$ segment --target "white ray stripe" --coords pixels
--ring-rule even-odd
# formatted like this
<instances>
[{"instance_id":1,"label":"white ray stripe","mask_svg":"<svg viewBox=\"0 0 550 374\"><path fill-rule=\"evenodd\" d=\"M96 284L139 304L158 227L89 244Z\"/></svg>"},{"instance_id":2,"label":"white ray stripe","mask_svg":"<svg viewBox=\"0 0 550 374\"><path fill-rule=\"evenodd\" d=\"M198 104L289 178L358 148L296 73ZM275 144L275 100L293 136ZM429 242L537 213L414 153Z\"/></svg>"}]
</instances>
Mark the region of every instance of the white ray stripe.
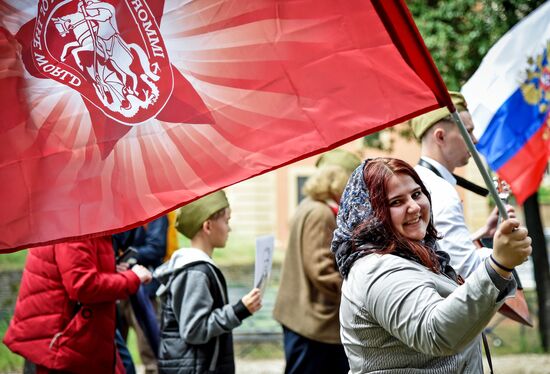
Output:
<instances>
[{"instance_id":1,"label":"white ray stripe","mask_svg":"<svg viewBox=\"0 0 550 374\"><path fill-rule=\"evenodd\" d=\"M199 62L214 63L221 63L256 62L285 61L285 57L277 54L275 49L268 45L264 44L265 45L256 45L252 48L240 49L238 53L227 52L226 54L224 49L204 51L214 57L199 57L201 51L197 50L193 51L182 50L178 51L169 51L170 55L170 61L177 66L186 66L188 62L201 63ZM233 58L229 56L233 54Z\"/></svg>"},{"instance_id":2,"label":"white ray stripe","mask_svg":"<svg viewBox=\"0 0 550 374\"><path fill-rule=\"evenodd\" d=\"M159 125L163 127L163 134L154 141L164 148L165 148L167 153L170 154L170 159L173 164L178 166L176 168L179 178L185 181L185 186L190 189L192 185L201 188L206 188L208 187L195 172L181 153L178 147L166 133L169 132L176 132L178 139L187 136L184 131L186 126L194 126L192 125L187 125L167 123L158 121ZM145 132L144 126L137 126L137 132L138 136L143 136L143 132ZM192 179L196 182L192 184L189 183ZM183 130L183 134L179 132Z\"/></svg>"},{"instance_id":3,"label":"white ray stripe","mask_svg":"<svg viewBox=\"0 0 550 374\"><path fill-rule=\"evenodd\" d=\"M262 64L262 61L256 61L254 67L249 69L244 68L242 59L241 61L233 61L225 64L218 61L210 62L194 62L186 61L182 63L177 66L184 66L186 70L198 74L214 78L218 77L222 78L241 79L251 79L264 80L268 77L272 79L276 69L281 70L285 67L278 66L274 67L273 64Z\"/></svg>"},{"instance_id":4,"label":"white ray stripe","mask_svg":"<svg viewBox=\"0 0 550 374\"><path fill-rule=\"evenodd\" d=\"M75 119L74 126L78 126L78 131L75 140L74 145L77 147L84 147L88 145L90 134L92 131L92 125L90 116L88 110L83 101L82 97L78 95L72 95L68 106L78 113L82 113L82 115L79 123L76 123L76 117Z\"/></svg>"},{"instance_id":5,"label":"white ray stripe","mask_svg":"<svg viewBox=\"0 0 550 374\"><path fill-rule=\"evenodd\" d=\"M240 16L246 13L255 11L264 8L275 7L274 3L270 4L265 2L265 0L248 0L239 6L235 13L235 7L231 8L225 7L223 15L221 11L221 5L229 3L225 0L220 1L209 4L202 8L193 10L187 5L193 2L183 3L179 1L171 2L169 7L168 0L165 4L164 13L161 25L171 28L176 28L180 31L190 30L205 26ZM164 29L161 26L161 31Z\"/></svg>"},{"instance_id":6,"label":"white ray stripe","mask_svg":"<svg viewBox=\"0 0 550 374\"><path fill-rule=\"evenodd\" d=\"M82 137L86 136L86 138L81 144L74 143L71 155L71 159L67 163L60 174L65 180L73 182L77 180L77 177L81 170L85 166L86 158L86 152L88 147L96 147L88 142L90 131L89 120L85 120L88 122L88 126L83 126L81 122L76 124L76 118L67 124L67 127L78 126L78 132L77 137ZM99 152L95 152L92 156L92 160L88 160L88 164L87 167L91 167L88 165L100 165L100 157ZM109 196L113 194L110 191ZM80 135L81 133L86 135ZM108 196L104 194L103 196Z\"/></svg>"},{"instance_id":7,"label":"white ray stripe","mask_svg":"<svg viewBox=\"0 0 550 374\"><path fill-rule=\"evenodd\" d=\"M102 199L102 204L100 204L101 212L101 217L112 217L115 210L115 203L117 200L113 191L112 186L112 182L116 177L114 173L115 167L115 158L112 154L108 157L102 162L102 166L101 189L103 198ZM95 155L99 155L99 152L96 152ZM100 162L99 160L96 162Z\"/></svg>"},{"instance_id":8,"label":"white ray stripe","mask_svg":"<svg viewBox=\"0 0 550 374\"><path fill-rule=\"evenodd\" d=\"M36 0L3 0L0 3L0 26L5 27L11 34L16 34L23 25L32 19L36 17L38 6ZM11 14L6 14L7 6L12 7L18 10L18 12Z\"/></svg>"},{"instance_id":9,"label":"white ray stripe","mask_svg":"<svg viewBox=\"0 0 550 374\"><path fill-rule=\"evenodd\" d=\"M254 91L223 86L208 83L190 76L186 75L186 77L197 91L201 93L201 97L207 102L210 97L223 104L220 106L208 106L214 110L219 110L223 112L223 106L228 105L243 110L277 118L283 118L300 121L307 121L307 117L299 108L297 103L298 99L295 95L258 91ZM312 100L300 96L300 105L305 106L314 106Z\"/></svg>"},{"instance_id":10,"label":"white ray stripe","mask_svg":"<svg viewBox=\"0 0 550 374\"><path fill-rule=\"evenodd\" d=\"M157 187L160 185L171 187L173 178L172 171L166 169L164 165L154 162L155 157L152 157L153 154L165 162L169 160L172 165L171 158L165 157L158 157L159 153L158 149L164 148L156 146L162 136L162 125L157 121L149 121L148 123L132 128L130 142L135 144L139 149L141 160L146 160L154 168L162 169L166 172L160 177L153 176L158 174L152 170L145 167L145 165L141 165L142 174L135 179L147 182L148 191L147 198L147 202L153 205L146 209L153 215L160 213L163 209L163 203L161 203L160 195L165 191L153 190L150 183L154 183ZM145 147L147 151L143 152L141 147ZM157 209L152 209L153 206ZM143 195L137 195L138 197Z\"/></svg>"},{"instance_id":11,"label":"white ray stripe","mask_svg":"<svg viewBox=\"0 0 550 374\"><path fill-rule=\"evenodd\" d=\"M210 140L212 144L218 148L222 149L221 153L234 163L243 165L242 164L246 157L250 155L250 151L242 149L227 141L227 140L215 127L209 126L198 126L194 127L194 131L195 130ZM277 164L280 160L269 157L264 155L263 159L267 160L270 166ZM229 149L225 148L229 146Z\"/></svg>"},{"instance_id":12,"label":"white ray stripe","mask_svg":"<svg viewBox=\"0 0 550 374\"><path fill-rule=\"evenodd\" d=\"M186 37L178 37L179 30L168 29L163 35L168 50L177 52L184 51L205 50L240 47L262 44L270 44L290 42L315 43L321 43L325 40L335 39L333 34L338 30L326 24L338 21L336 17L323 20L290 20L270 19L241 25L199 35Z\"/></svg>"},{"instance_id":13,"label":"white ray stripe","mask_svg":"<svg viewBox=\"0 0 550 374\"><path fill-rule=\"evenodd\" d=\"M227 105L218 102L214 99L210 97L206 97L205 100L211 107L215 108L219 108L218 112L225 118L229 119L231 121L236 123L239 127L252 130L261 127L265 127L268 122L276 122L281 119L271 116L265 117L266 116L261 116L256 112L254 112L243 110L226 110ZM260 123L260 117L264 117L262 118ZM234 107L229 106L230 109Z\"/></svg>"},{"instance_id":14,"label":"white ray stripe","mask_svg":"<svg viewBox=\"0 0 550 374\"><path fill-rule=\"evenodd\" d=\"M65 94L61 99L66 100L66 105L59 118L59 126L57 126L53 129L53 133L60 136L65 139L65 143L68 147L81 146L82 144L77 145L78 135L83 128L82 121L89 115L84 106L80 108L79 100L81 104L81 99L69 94ZM67 140L74 132L76 126L75 141L73 144L66 144ZM89 127L88 126L87 131L89 135Z\"/></svg>"},{"instance_id":15,"label":"white ray stripe","mask_svg":"<svg viewBox=\"0 0 550 374\"><path fill-rule=\"evenodd\" d=\"M52 86L45 85L39 89L38 84L28 95L31 103L39 102L38 105L31 109L31 116L40 127L42 127L46 118L50 115L53 109L59 101L70 95L69 89L65 91L63 88L57 87L52 91Z\"/></svg>"},{"instance_id":16,"label":"white ray stripe","mask_svg":"<svg viewBox=\"0 0 550 374\"><path fill-rule=\"evenodd\" d=\"M157 165L158 169L163 171L162 172L163 185L172 190L176 190L181 188L181 186L186 186L187 178L189 178L190 173L180 173L181 168L179 164L173 161L173 153L170 153L165 145L167 141L171 141L171 139L166 140L166 133L160 134L156 133L147 137L147 146L149 154L154 154L155 157L150 160L156 159L163 160L160 165ZM160 127L161 125L157 122Z\"/></svg>"},{"instance_id":17,"label":"white ray stripe","mask_svg":"<svg viewBox=\"0 0 550 374\"><path fill-rule=\"evenodd\" d=\"M145 211L151 212L159 209L148 182L148 170L143 166L145 164L138 137L133 134L116 143L118 147L119 143L123 150L122 170L132 170L132 172L126 172L125 175L128 179L132 174L132 180L128 180L129 184L121 185L121 191L126 191L127 196L132 198L136 197ZM123 184L126 178L118 178L119 184ZM129 132L135 132L138 127L133 127ZM128 196L128 191L132 191L133 186L134 193Z\"/></svg>"}]
</instances>

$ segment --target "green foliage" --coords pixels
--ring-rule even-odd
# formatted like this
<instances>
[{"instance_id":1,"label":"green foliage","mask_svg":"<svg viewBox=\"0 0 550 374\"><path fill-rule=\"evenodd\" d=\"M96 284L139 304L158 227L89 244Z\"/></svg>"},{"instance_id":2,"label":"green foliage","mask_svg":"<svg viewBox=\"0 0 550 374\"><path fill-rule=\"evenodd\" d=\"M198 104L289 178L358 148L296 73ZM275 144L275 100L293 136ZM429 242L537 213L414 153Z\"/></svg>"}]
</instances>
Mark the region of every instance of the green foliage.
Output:
<instances>
[{"instance_id":1,"label":"green foliage","mask_svg":"<svg viewBox=\"0 0 550 374\"><path fill-rule=\"evenodd\" d=\"M476 71L485 55L494 44L508 31L523 18L546 1L544 0L408 0L407 5L410 10L427 47L448 89L455 91L460 91L461 87ZM364 140L364 146L390 152L393 150L393 142L383 142L383 136L377 135L387 132L391 134L397 131L392 128L388 128L378 133L367 136ZM405 128L397 132L399 136L409 140L413 138L412 133Z\"/></svg>"},{"instance_id":2,"label":"green foliage","mask_svg":"<svg viewBox=\"0 0 550 374\"><path fill-rule=\"evenodd\" d=\"M4 344L0 344L0 373L17 372L21 372L21 368L23 367L23 359L22 357L12 353ZM9 319L8 316L0 315L0 337L4 337L9 323Z\"/></svg>"},{"instance_id":3,"label":"green foliage","mask_svg":"<svg viewBox=\"0 0 550 374\"><path fill-rule=\"evenodd\" d=\"M550 186L544 186L544 185L540 187L538 191L538 200L540 204L550 204Z\"/></svg>"},{"instance_id":4,"label":"green foliage","mask_svg":"<svg viewBox=\"0 0 550 374\"><path fill-rule=\"evenodd\" d=\"M409 0L407 4L430 52L449 90L460 90L461 86L468 80L478 67L482 59L495 42L519 21L544 2L545 0L455 0Z\"/></svg>"},{"instance_id":5,"label":"green foliage","mask_svg":"<svg viewBox=\"0 0 550 374\"><path fill-rule=\"evenodd\" d=\"M26 250L22 250L17 252L5 254L0 254L0 271L11 270L23 269L25 262L27 251Z\"/></svg>"}]
</instances>

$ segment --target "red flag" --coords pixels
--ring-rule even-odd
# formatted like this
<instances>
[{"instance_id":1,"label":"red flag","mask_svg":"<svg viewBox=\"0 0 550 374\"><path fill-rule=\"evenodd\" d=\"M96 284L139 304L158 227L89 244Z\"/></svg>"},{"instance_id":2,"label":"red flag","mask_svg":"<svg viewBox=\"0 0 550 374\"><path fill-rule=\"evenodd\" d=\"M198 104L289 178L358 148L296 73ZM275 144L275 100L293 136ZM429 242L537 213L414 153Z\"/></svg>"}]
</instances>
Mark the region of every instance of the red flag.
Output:
<instances>
[{"instance_id":1,"label":"red flag","mask_svg":"<svg viewBox=\"0 0 550 374\"><path fill-rule=\"evenodd\" d=\"M0 0L0 93L2 101L0 112L0 204L0 250L5 251L74 238L105 234L133 227L207 193L323 151L449 103L447 92L406 8L401 1L330 0L280 1L268 0L216 1L206 0L189 2L129 0L41 1L34 5L17 0Z\"/></svg>"}]
</instances>

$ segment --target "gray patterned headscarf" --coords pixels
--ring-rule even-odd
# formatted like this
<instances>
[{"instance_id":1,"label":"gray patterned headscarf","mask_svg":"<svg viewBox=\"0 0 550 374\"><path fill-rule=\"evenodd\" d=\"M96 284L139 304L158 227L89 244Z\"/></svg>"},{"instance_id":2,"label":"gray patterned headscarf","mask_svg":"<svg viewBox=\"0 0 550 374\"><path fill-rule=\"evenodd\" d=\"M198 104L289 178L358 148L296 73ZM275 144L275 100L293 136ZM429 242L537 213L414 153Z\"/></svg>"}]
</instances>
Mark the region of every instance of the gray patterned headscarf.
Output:
<instances>
[{"instance_id":1,"label":"gray patterned headscarf","mask_svg":"<svg viewBox=\"0 0 550 374\"><path fill-rule=\"evenodd\" d=\"M371 159L367 159L358 167L355 170L350 177L340 200L340 204L337 217L337 227L334 233L331 247L331 251L335 256L338 267L344 278L355 261L366 254L352 251L351 239L353 231L357 226L371 216L372 212L369 196L363 177L363 170L366 164Z\"/></svg>"}]
</instances>

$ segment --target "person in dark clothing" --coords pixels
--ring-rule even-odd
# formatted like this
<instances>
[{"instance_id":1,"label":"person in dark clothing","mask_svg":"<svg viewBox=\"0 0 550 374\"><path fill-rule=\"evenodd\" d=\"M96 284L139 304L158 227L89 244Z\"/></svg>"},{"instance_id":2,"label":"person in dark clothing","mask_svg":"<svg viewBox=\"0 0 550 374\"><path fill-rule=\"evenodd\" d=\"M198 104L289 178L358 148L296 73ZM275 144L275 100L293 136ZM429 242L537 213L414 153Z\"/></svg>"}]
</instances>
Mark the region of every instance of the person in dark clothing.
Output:
<instances>
[{"instance_id":1,"label":"person in dark clothing","mask_svg":"<svg viewBox=\"0 0 550 374\"><path fill-rule=\"evenodd\" d=\"M162 283L157 293L161 298L161 338L159 352L159 373L219 373L230 374L235 372L233 345L231 330L240 325L243 320L261 308L261 296L258 287L252 290L240 300L232 305L228 303L227 288L223 274L211 258L214 249L224 247L228 238L230 213L229 204L223 191L218 191L181 208L176 223L176 229L191 239L191 248L181 248L174 253L169 261L156 270L155 275Z\"/></svg>"},{"instance_id":2,"label":"person in dark clothing","mask_svg":"<svg viewBox=\"0 0 550 374\"><path fill-rule=\"evenodd\" d=\"M162 263L166 254L167 240L168 220L166 216L162 216L145 225L113 235L113 245L119 254L130 247L136 250L133 260L153 272ZM133 310L130 300L123 300L118 304L119 316L119 327L122 337L126 340L130 326L134 329L136 333L139 353L147 374L157 373L156 350L158 340L158 322L154 321L155 325L154 332L157 336L150 338L150 332L142 328L143 321L154 317L158 310L156 294L159 284L156 279L143 286L139 296L146 295L152 306L152 317L143 315L143 309Z\"/></svg>"}]
</instances>

